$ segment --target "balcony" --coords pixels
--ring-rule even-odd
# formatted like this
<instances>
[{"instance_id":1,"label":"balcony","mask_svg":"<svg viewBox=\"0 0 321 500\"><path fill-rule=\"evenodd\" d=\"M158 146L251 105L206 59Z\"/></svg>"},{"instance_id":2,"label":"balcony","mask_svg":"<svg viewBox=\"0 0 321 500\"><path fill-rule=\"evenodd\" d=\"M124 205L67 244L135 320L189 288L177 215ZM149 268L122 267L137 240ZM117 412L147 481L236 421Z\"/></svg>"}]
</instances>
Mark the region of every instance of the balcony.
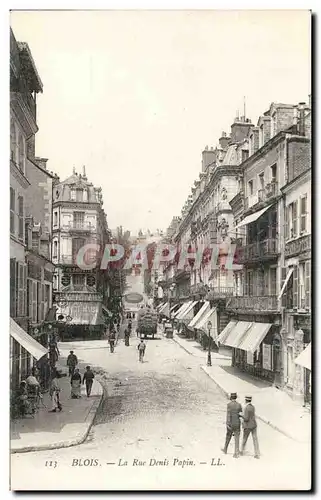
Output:
<instances>
[{"instance_id":1,"label":"balcony","mask_svg":"<svg viewBox=\"0 0 321 500\"><path fill-rule=\"evenodd\" d=\"M77 254L73 255L61 255L59 260L59 264L65 265L69 265L78 266L77 261ZM83 260L85 265L89 265L93 263L98 261L99 257L98 253L97 255L90 254L86 255L86 253ZM53 256L54 261L55 260L55 256Z\"/></svg>"},{"instance_id":2,"label":"balcony","mask_svg":"<svg viewBox=\"0 0 321 500\"><path fill-rule=\"evenodd\" d=\"M273 296L252 296L232 297L227 300L226 307L227 310L243 310L247 312L254 312L258 313L267 312L278 312L278 303L277 298L274 294Z\"/></svg>"},{"instance_id":3,"label":"balcony","mask_svg":"<svg viewBox=\"0 0 321 500\"><path fill-rule=\"evenodd\" d=\"M193 295L200 295L205 296L208 291L208 287L202 283L198 283L193 285L190 287L190 294Z\"/></svg>"},{"instance_id":4,"label":"balcony","mask_svg":"<svg viewBox=\"0 0 321 500\"><path fill-rule=\"evenodd\" d=\"M278 183L274 181L272 181L272 182L268 184L263 188L258 190L258 192L246 198L245 197L244 208L246 210L255 205L264 202L271 200L275 197L278 196L279 192Z\"/></svg>"},{"instance_id":5,"label":"balcony","mask_svg":"<svg viewBox=\"0 0 321 500\"><path fill-rule=\"evenodd\" d=\"M248 262L252 262L266 260L276 259L278 256L278 247L276 239L269 238L262 241L255 242L245 246L240 246L236 248L237 260L237 264L242 264Z\"/></svg>"},{"instance_id":6,"label":"balcony","mask_svg":"<svg viewBox=\"0 0 321 500\"><path fill-rule=\"evenodd\" d=\"M225 287L221 286L217 287L213 286L209 286L208 289L208 293L206 297L206 300L224 299L228 297L232 297L234 293L234 288L232 287Z\"/></svg>"},{"instance_id":7,"label":"balcony","mask_svg":"<svg viewBox=\"0 0 321 500\"><path fill-rule=\"evenodd\" d=\"M288 258L293 257L295 256L311 250L311 234L304 236L289 242L285 244L285 257Z\"/></svg>"},{"instance_id":8,"label":"balcony","mask_svg":"<svg viewBox=\"0 0 321 500\"><path fill-rule=\"evenodd\" d=\"M62 227L63 231L64 230L75 232L95 232L96 228L93 224L86 222L76 222L74 221L66 225L65 223Z\"/></svg>"}]
</instances>

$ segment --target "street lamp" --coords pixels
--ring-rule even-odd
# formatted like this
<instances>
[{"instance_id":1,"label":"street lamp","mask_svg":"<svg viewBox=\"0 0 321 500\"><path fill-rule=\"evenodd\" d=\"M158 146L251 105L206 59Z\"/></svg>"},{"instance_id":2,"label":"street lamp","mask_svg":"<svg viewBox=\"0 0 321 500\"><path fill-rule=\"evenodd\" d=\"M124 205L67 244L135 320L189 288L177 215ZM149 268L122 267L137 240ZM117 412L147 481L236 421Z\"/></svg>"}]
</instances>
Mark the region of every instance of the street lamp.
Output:
<instances>
[{"instance_id":1,"label":"street lamp","mask_svg":"<svg viewBox=\"0 0 321 500\"><path fill-rule=\"evenodd\" d=\"M207 324L208 334L208 351L207 366L212 366L211 355L211 334L212 324L210 320Z\"/></svg>"}]
</instances>

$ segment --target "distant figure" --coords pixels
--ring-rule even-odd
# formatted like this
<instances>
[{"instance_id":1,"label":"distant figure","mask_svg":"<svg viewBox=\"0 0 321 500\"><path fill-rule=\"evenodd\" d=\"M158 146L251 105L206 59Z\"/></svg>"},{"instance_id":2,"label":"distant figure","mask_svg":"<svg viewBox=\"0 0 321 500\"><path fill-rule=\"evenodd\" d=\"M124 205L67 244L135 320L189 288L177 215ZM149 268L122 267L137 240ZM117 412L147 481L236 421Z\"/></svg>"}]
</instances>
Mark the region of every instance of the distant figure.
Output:
<instances>
[{"instance_id":1,"label":"distant figure","mask_svg":"<svg viewBox=\"0 0 321 500\"><path fill-rule=\"evenodd\" d=\"M32 414L33 412L32 406L28 398L28 393L26 381L21 381L19 388L17 392L17 400L18 404L19 412L21 416L24 416L28 414Z\"/></svg>"},{"instance_id":2,"label":"distant figure","mask_svg":"<svg viewBox=\"0 0 321 500\"><path fill-rule=\"evenodd\" d=\"M79 399L81 396L81 376L78 368L75 368L74 372L71 377L71 398L74 399Z\"/></svg>"},{"instance_id":3,"label":"distant figure","mask_svg":"<svg viewBox=\"0 0 321 500\"><path fill-rule=\"evenodd\" d=\"M53 378L51 382L49 393L52 403L52 408L49 412L56 412L57 410L62 411L62 406L60 402L60 390L61 392L60 386L58 381L59 375L56 369L53 374Z\"/></svg>"},{"instance_id":4,"label":"distant figure","mask_svg":"<svg viewBox=\"0 0 321 500\"><path fill-rule=\"evenodd\" d=\"M70 353L68 356L67 361L67 365L69 369L69 376L73 377L72 376L74 373L76 365L77 367L78 361L77 357L74 353L74 351L70 351Z\"/></svg>"},{"instance_id":5,"label":"distant figure","mask_svg":"<svg viewBox=\"0 0 321 500\"><path fill-rule=\"evenodd\" d=\"M128 329L130 333L132 329L132 323L130 319L128 322Z\"/></svg>"},{"instance_id":6,"label":"distant figure","mask_svg":"<svg viewBox=\"0 0 321 500\"><path fill-rule=\"evenodd\" d=\"M93 372L90 367L91 366L86 366L86 371L84 374L83 379L83 383L87 384L86 385L86 389L87 397L89 397L90 396L93 383L93 380L95 376Z\"/></svg>"},{"instance_id":7,"label":"distant figure","mask_svg":"<svg viewBox=\"0 0 321 500\"><path fill-rule=\"evenodd\" d=\"M227 405L227 411L226 426L227 428L225 445L222 451L226 454L231 439L234 434L235 440L235 451L233 457L238 459L239 455L239 451L240 429L240 415L242 411L242 406L236 401L237 397L237 393L231 393L230 397L230 401Z\"/></svg>"},{"instance_id":8,"label":"distant figure","mask_svg":"<svg viewBox=\"0 0 321 500\"><path fill-rule=\"evenodd\" d=\"M130 334L129 330L126 328L124 332L125 344L125 346L129 346L129 342Z\"/></svg>"},{"instance_id":9,"label":"distant figure","mask_svg":"<svg viewBox=\"0 0 321 500\"><path fill-rule=\"evenodd\" d=\"M143 339L141 339L141 341L138 345L139 357L139 361L142 362L143 362L144 355L145 353L146 345Z\"/></svg>"},{"instance_id":10,"label":"distant figure","mask_svg":"<svg viewBox=\"0 0 321 500\"><path fill-rule=\"evenodd\" d=\"M241 455L243 455L249 435L252 434L255 455L253 456L257 459L260 459L260 454L257 433L257 426L255 414L255 407L251 404L252 398L251 396L246 396L245 399L246 406L244 407L243 416L243 439L242 446Z\"/></svg>"}]
</instances>

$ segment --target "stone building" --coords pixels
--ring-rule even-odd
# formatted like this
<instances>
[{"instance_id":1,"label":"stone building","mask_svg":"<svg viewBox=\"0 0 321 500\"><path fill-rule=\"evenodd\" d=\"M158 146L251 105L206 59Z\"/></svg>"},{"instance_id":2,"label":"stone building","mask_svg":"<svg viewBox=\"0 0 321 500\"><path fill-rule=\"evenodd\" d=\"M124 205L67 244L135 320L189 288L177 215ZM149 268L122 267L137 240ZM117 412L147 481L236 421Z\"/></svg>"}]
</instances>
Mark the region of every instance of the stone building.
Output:
<instances>
[{"instance_id":1,"label":"stone building","mask_svg":"<svg viewBox=\"0 0 321 500\"><path fill-rule=\"evenodd\" d=\"M55 265L54 286L54 293L55 303L58 307L57 316L60 331L63 336L85 337L100 336L105 327L102 312L102 307L108 303L108 270L100 270L100 262L105 246L110 240L106 217L103 207L101 188L94 187L92 183L87 179L85 167L82 174L76 173L74 168L73 174L64 181L56 180L53 186L53 222L52 259ZM84 251L85 245L93 245Z\"/></svg>"},{"instance_id":2,"label":"stone building","mask_svg":"<svg viewBox=\"0 0 321 500\"><path fill-rule=\"evenodd\" d=\"M35 135L38 131L36 98L38 93L42 92L43 86L27 42L17 42L11 29L10 31L10 317L10 362L11 386L13 390L27 374L34 361L45 355L47 351L31 336L35 333L32 327L42 325L45 307L50 307L51 299L51 267L49 246L50 232L50 193L43 185L50 186L52 176L47 172L40 173L40 169L35 161ZM31 202L35 197L40 204ZM44 236L47 240L47 250L45 247ZM41 217L37 210L43 210ZM30 286L32 280L36 283Z\"/></svg>"}]
</instances>

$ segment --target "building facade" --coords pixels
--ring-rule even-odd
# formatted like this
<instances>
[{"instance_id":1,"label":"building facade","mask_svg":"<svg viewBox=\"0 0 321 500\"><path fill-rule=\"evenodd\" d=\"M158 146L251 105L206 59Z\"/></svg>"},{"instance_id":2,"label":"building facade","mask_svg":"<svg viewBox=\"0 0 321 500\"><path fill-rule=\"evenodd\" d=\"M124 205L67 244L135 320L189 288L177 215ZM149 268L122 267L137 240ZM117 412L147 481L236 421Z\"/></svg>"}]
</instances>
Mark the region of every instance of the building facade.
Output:
<instances>
[{"instance_id":1,"label":"building facade","mask_svg":"<svg viewBox=\"0 0 321 500\"><path fill-rule=\"evenodd\" d=\"M44 193L34 177L34 169L38 171L38 166L33 164L35 156L35 135L38 131L37 118L37 94L42 92L43 86L31 53L28 44L23 42L17 42L11 29L10 31L10 318L10 362L11 386L13 390L27 374L38 355L43 356L46 351L32 336L34 332L32 325L36 326L41 324L44 318L45 306L50 307L51 299L51 277L49 273L51 269L50 254L40 247L40 238L37 249L33 243L32 234L39 233L46 227L42 224L43 220L36 211L35 205L29 203L31 196L37 196L40 200ZM45 184L50 183L50 174L45 173L42 178ZM46 216L50 218L50 198L45 209ZM33 257L38 266L36 270L32 263ZM45 237L50 238L49 227ZM35 286L29 284L34 278ZM29 292L35 290L34 296ZM46 283L50 289L45 288Z\"/></svg>"}]
</instances>

